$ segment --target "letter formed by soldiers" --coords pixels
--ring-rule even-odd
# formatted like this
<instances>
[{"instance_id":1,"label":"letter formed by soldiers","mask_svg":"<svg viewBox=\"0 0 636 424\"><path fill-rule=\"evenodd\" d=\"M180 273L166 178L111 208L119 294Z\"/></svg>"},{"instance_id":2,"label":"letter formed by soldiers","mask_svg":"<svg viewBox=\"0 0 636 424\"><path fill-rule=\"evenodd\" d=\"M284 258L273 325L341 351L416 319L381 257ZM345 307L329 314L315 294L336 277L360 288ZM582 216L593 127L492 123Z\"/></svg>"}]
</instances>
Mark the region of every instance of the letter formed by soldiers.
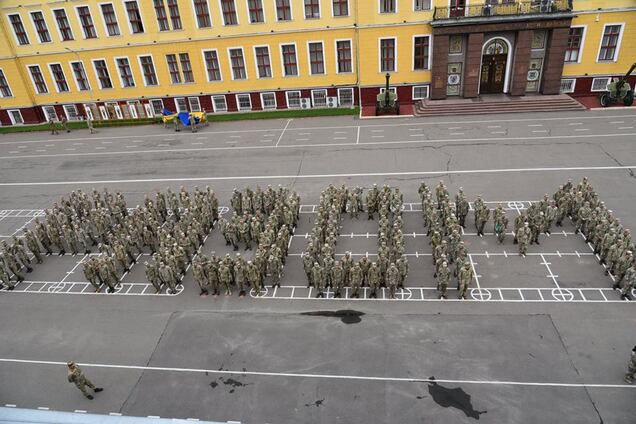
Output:
<instances>
[{"instance_id":1,"label":"letter formed by soldiers","mask_svg":"<svg viewBox=\"0 0 636 424\"><path fill-rule=\"evenodd\" d=\"M73 383L84 395L87 398L91 400L95 398L93 396L86 388L87 386L91 389L96 393L103 391L103 388L97 387L86 377L80 367L73 361L67 362L68 371L67 378L69 383Z\"/></svg>"}]
</instances>

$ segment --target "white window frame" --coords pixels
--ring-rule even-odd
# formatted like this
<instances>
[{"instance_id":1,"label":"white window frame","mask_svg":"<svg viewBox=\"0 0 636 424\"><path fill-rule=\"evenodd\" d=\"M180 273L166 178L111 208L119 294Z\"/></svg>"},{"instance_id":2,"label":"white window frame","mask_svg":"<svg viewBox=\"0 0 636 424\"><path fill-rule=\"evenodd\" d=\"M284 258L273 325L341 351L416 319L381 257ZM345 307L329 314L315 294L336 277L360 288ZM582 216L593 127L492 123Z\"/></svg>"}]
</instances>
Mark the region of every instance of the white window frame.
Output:
<instances>
[{"instance_id":1,"label":"white window frame","mask_svg":"<svg viewBox=\"0 0 636 424\"><path fill-rule=\"evenodd\" d=\"M301 107L302 92L299 90L290 90L285 92L286 106L289 109L300 109ZM299 102L298 106L290 106L289 95L289 93L298 93L298 98Z\"/></svg>"},{"instance_id":2,"label":"white window frame","mask_svg":"<svg viewBox=\"0 0 636 424\"><path fill-rule=\"evenodd\" d=\"M412 100L417 100L426 99L430 97L430 84L425 84L421 85L417 85L412 87ZM415 94L416 88L426 88L426 97L416 97Z\"/></svg>"},{"instance_id":3,"label":"white window frame","mask_svg":"<svg viewBox=\"0 0 636 424\"><path fill-rule=\"evenodd\" d=\"M27 46L31 44L30 38L28 33L27 32L26 27L22 18L22 15L19 13L11 13L6 15L8 23L8 25L11 29L11 31L14 37L15 42L17 47ZM23 45L21 44L20 43L18 37L12 24L11 21L10 17L15 15L19 16L20 20L21 23L27 37L27 43ZM36 37L37 35L37 30L36 32Z\"/></svg>"},{"instance_id":4,"label":"white window frame","mask_svg":"<svg viewBox=\"0 0 636 424\"><path fill-rule=\"evenodd\" d=\"M7 112L11 121L12 125L25 125L24 120L20 110L18 109L8 109ZM19 114L21 122L17 123L16 122L13 116L13 112L17 112Z\"/></svg>"},{"instance_id":5,"label":"white window frame","mask_svg":"<svg viewBox=\"0 0 636 424\"><path fill-rule=\"evenodd\" d=\"M221 18L222 26L229 26L231 27L240 25L240 17L239 10L237 7L236 0L232 0L234 3L234 7L236 18L237 23L232 25L227 25L225 22L222 3L222 0L218 0L219 8L219 13ZM265 5L263 8L263 12L265 15ZM249 16L249 9L248 11L248 18Z\"/></svg>"},{"instance_id":6,"label":"white window frame","mask_svg":"<svg viewBox=\"0 0 636 424\"><path fill-rule=\"evenodd\" d=\"M76 60L74 61L70 61L69 63L75 84L78 92L89 91L90 93L91 89L91 85L86 68L82 60ZM76 63L80 63L84 72L84 73L88 87L88 89L86 90L81 90L77 78L73 69L73 64L75 64Z\"/></svg>"},{"instance_id":7,"label":"white window frame","mask_svg":"<svg viewBox=\"0 0 636 424\"><path fill-rule=\"evenodd\" d=\"M150 118L154 117L155 115L155 114L150 103L143 103L144 108L146 116Z\"/></svg>"},{"instance_id":8,"label":"white window frame","mask_svg":"<svg viewBox=\"0 0 636 424\"><path fill-rule=\"evenodd\" d=\"M214 27L213 19L213 15L210 6L209 0L205 0L208 12L210 22L210 26L208 27L200 27L199 24L195 5L194 0L191 0L192 6L193 16L193 20L196 24L196 28L199 29L210 29Z\"/></svg>"},{"instance_id":9,"label":"white window frame","mask_svg":"<svg viewBox=\"0 0 636 424\"><path fill-rule=\"evenodd\" d=\"M137 111L136 106L137 101L131 100L130 100L126 102L127 104L128 110L130 115L132 119L139 119L139 115Z\"/></svg>"},{"instance_id":10,"label":"white window frame","mask_svg":"<svg viewBox=\"0 0 636 424\"><path fill-rule=\"evenodd\" d=\"M322 4L320 0L318 0L318 17L311 18L307 18L306 16L305 9L305 5L304 0L302 2L302 13L304 20L308 20L310 21L320 19L322 18ZM333 0L328 0L331 1Z\"/></svg>"},{"instance_id":11,"label":"white window frame","mask_svg":"<svg viewBox=\"0 0 636 424\"><path fill-rule=\"evenodd\" d=\"M46 80L39 64L27 64L26 66L28 75L30 77L35 94L40 95L47 95L51 93L48 87ZM30 70L31 67L36 67L39 69L40 73L41 74L47 91L43 93L39 92L36 84L32 74Z\"/></svg>"},{"instance_id":12,"label":"white window frame","mask_svg":"<svg viewBox=\"0 0 636 424\"><path fill-rule=\"evenodd\" d=\"M311 91L311 95L312 107L317 107L322 108L327 107L327 103L328 91L327 89L312 89ZM325 97L325 104L321 106L316 106L315 97L315 93L317 93L318 92L324 92L325 94L324 99Z\"/></svg>"},{"instance_id":13,"label":"white window frame","mask_svg":"<svg viewBox=\"0 0 636 424\"><path fill-rule=\"evenodd\" d=\"M306 42L307 58L308 61L309 75L313 76L316 75L321 76L328 75L327 68L326 52L325 48L325 44L323 40L319 40L311 41L311 40ZM316 44L320 43L322 47L323 73L313 73L311 63L311 59L310 44Z\"/></svg>"},{"instance_id":14,"label":"white window frame","mask_svg":"<svg viewBox=\"0 0 636 424\"><path fill-rule=\"evenodd\" d=\"M90 60L93 66L93 70L95 75L96 80L100 89L103 90L115 89L116 88L114 83L113 82L112 78L112 74L109 68L108 67L108 63L106 59L104 58L95 58ZM96 61L104 61L105 64L107 69L110 80L111 80L112 88L106 88L102 87L101 81L97 72L95 64Z\"/></svg>"},{"instance_id":15,"label":"white window frame","mask_svg":"<svg viewBox=\"0 0 636 424\"><path fill-rule=\"evenodd\" d=\"M272 63L271 52L269 46L270 45L254 45L252 49L253 51L255 67L255 71L257 79L270 79L274 78L274 73ZM261 77L259 74L259 66L257 58L256 49L258 48L266 48L268 56L269 62L270 71L271 75L269 76Z\"/></svg>"},{"instance_id":16,"label":"white window frame","mask_svg":"<svg viewBox=\"0 0 636 424\"><path fill-rule=\"evenodd\" d=\"M52 63L47 63L47 67L54 87L56 91L56 93L70 93L71 91L70 85L65 73L61 62L50 62ZM59 87L58 86L52 69L52 65L60 65L60 67L64 76L64 79L67 86L68 90L63 92L59 91Z\"/></svg>"},{"instance_id":17,"label":"white window frame","mask_svg":"<svg viewBox=\"0 0 636 424\"><path fill-rule=\"evenodd\" d=\"M416 1L418 0L413 0L413 4L412 2L413 8L413 12L418 12L429 11L432 9L433 5L433 0L428 0L429 2L429 7L425 9L416 9Z\"/></svg>"},{"instance_id":18,"label":"white window frame","mask_svg":"<svg viewBox=\"0 0 636 424\"><path fill-rule=\"evenodd\" d=\"M57 120L57 113L54 106L52 105L44 105L46 106L42 106L42 110L46 119L46 122L50 122L52 119ZM54 117L55 118L51 118L51 117L47 111L47 110L51 110L52 109Z\"/></svg>"},{"instance_id":19,"label":"white window frame","mask_svg":"<svg viewBox=\"0 0 636 424\"><path fill-rule=\"evenodd\" d=\"M348 88L339 88L337 92L338 104L339 106L350 107L354 107L355 105L355 97L354 88L350 87ZM343 91L347 91L351 92L351 104L349 105L342 105L340 100L341 98L341 92L345 92Z\"/></svg>"},{"instance_id":20,"label":"white window frame","mask_svg":"<svg viewBox=\"0 0 636 424\"><path fill-rule=\"evenodd\" d=\"M260 95L261 105L263 110L276 110L278 107L276 95L276 92L261 92ZM266 108L265 105L264 99L264 95L271 95L269 94L273 95L274 101L274 105L273 109L272 107Z\"/></svg>"},{"instance_id":21,"label":"white window frame","mask_svg":"<svg viewBox=\"0 0 636 424\"><path fill-rule=\"evenodd\" d=\"M116 67L119 78L121 88L126 89L132 89L137 88L136 80L134 74L132 65L129 57L125 56L117 56L113 58L115 67ZM118 59L127 59L129 68L130 68L133 84L132 86L124 86L123 78L119 68L119 66L117 62ZM154 60L153 63L154 65Z\"/></svg>"},{"instance_id":22,"label":"white window frame","mask_svg":"<svg viewBox=\"0 0 636 424\"><path fill-rule=\"evenodd\" d=\"M395 94L397 93L397 90L395 86L389 86L389 91ZM380 94L382 94L386 91L384 86L380 87Z\"/></svg>"},{"instance_id":23,"label":"white window frame","mask_svg":"<svg viewBox=\"0 0 636 424\"><path fill-rule=\"evenodd\" d=\"M162 99L158 99L154 98L156 99L149 99L148 105L149 103L152 109L153 115L158 115L155 111L155 104L156 102L160 102L161 104L161 110L162 112L164 108L164 104ZM161 111L160 113L162 113Z\"/></svg>"},{"instance_id":24,"label":"white window frame","mask_svg":"<svg viewBox=\"0 0 636 424\"><path fill-rule=\"evenodd\" d=\"M576 62L564 62L564 65L573 64L577 64L581 63L583 54L584 52L585 43L587 32L587 25L575 25L570 27L571 28L583 28L583 32L581 37L581 45L580 45L578 57ZM599 48L599 54L600 52L600 46ZM598 56L597 54L597 58L598 60Z\"/></svg>"},{"instance_id":25,"label":"white window frame","mask_svg":"<svg viewBox=\"0 0 636 424\"><path fill-rule=\"evenodd\" d=\"M294 42L290 43L283 43L279 44L279 52L281 64L282 73L283 77L288 78L286 77L293 78L301 76L300 68L300 64L297 44ZM296 57L296 61L297 75L286 75L285 68L284 55L282 50L283 46L293 45Z\"/></svg>"},{"instance_id":26,"label":"white window frame","mask_svg":"<svg viewBox=\"0 0 636 424\"><path fill-rule=\"evenodd\" d=\"M187 98L188 104L189 107L191 112L201 112L202 110L199 97L197 96L191 96ZM193 103L191 102L196 99L196 107L193 107Z\"/></svg>"},{"instance_id":27,"label":"white window frame","mask_svg":"<svg viewBox=\"0 0 636 424\"><path fill-rule=\"evenodd\" d=\"M102 120L109 120L108 112L107 111L105 103L104 105L97 106L100 113Z\"/></svg>"},{"instance_id":28,"label":"white window frame","mask_svg":"<svg viewBox=\"0 0 636 424\"><path fill-rule=\"evenodd\" d=\"M144 87L159 87L160 85L159 74L157 73L157 69L155 65L154 55L148 53L146 54L137 55L137 61L139 68L139 73L140 71L142 82L143 80ZM143 57L151 57L152 62L155 76L156 81L157 79L157 84L155 85L148 85L146 80L145 75L141 61L142 56Z\"/></svg>"},{"instance_id":29,"label":"white window frame","mask_svg":"<svg viewBox=\"0 0 636 424\"><path fill-rule=\"evenodd\" d=\"M266 9L264 3L265 0L261 0L261 4L263 11L263 21L261 22L252 22L250 17L249 8L249 0L245 0L246 4L246 7L247 17L250 24L257 24L255 25L266 23L267 21L266 13Z\"/></svg>"},{"instance_id":30,"label":"white window frame","mask_svg":"<svg viewBox=\"0 0 636 424\"><path fill-rule=\"evenodd\" d=\"M91 104L83 104L84 111L87 119L93 120L94 122L95 118L91 108Z\"/></svg>"},{"instance_id":31,"label":"white window frame","mask_svg":"<svg viewBox=\"0 0 636 424\"><path fill-rule=\"evenodd\" d=\"M93 12L91 9L89 4L82 4L74 6L74 7L77 20L77 23L80 28L81 32L83 36L83 40L85 40L90 39L86 37L85 31L80 17L79 10L80 7L88 7L91 18L96 35L95 39L98 39L100 37L99 33L97 29L97 26L93 17Z\"/></svg>"},{"instance_id":32,"label":"white window frame","mask_svg":"<svg viewBox=\"0 0 636 424\"><path fill-rule=\"evenodd\" d=\"M276 0L273 1L274 5L274 11L276 19L274 20L277 22L290 22L294 21L294 16L293 5L294 1L292 0L287 0L289 1L290 15L290 19L288 20L279 20L278 17L278 11L276 3Z\"/></svg>"},{"instance_id":33,"label":"white window frame","mask_svg":"<svg viewBox=\"0 0 636 424\"><path fill-rule=\"evenodd\" d=\"M98 5L106 37L122 37L122 31L121 27L119 23L119 19L114 2L99 2ZM108 30L108 26L105 20L104 14L103 12L102 5L111 5L113 8L113 12L115 16L116 21L119 32L119 35L110 35ZM125 4L124 7L125 9Z\"/></svg>"},{"instance_id":34,"label":"white window frame","mask_svg":"<svg viewBox=\"0 0 636 424\"><path fill-rule=\"evenodd\" d=\"M347 18L351 16L351 8L350 10L351 5L349 1L350 0L347 0L347 9L348 13L347 15L343 15L335 16L334 13L333 0L328 0L330 4L331 13L331 17L334 18Z\"/></svg>"},{"instance_id":35,"label":"white window frame","mask_svg":"<svg viewBox=\"0 0 636 424\"><path fill-rule=\"evenodd\" d=\"M386 0L378 0L378 14L382 15L393 14L397 14L398 12L398 10L399 0L392 0L394 3L395 7L394 11L390 12L382 12L382 2Z\"/></svg>"},{"instance_id":36,"label":"white window frame","mask_svg":"<svg viewBox=\"0 0 636 424\"><path fill-rule=\"evenodd\" d=\"M185 97L175 97L174 100L176 113L187 112L188 112L188 102ZM179 106L179 100L183 100L183 101L185 104L185 110L181 110Z\"/></svg>"},{"instance_id":37,"label":"white window frame","mask_svg":"<svg viewBox=\"0 0 636 424\"><path fill-rule=\"evenodd\" d=\"M397 37L379 37L378 40L378 69L379 73L383 74L387 72L393 73L397 73L399 68L398 67L398 42ZM394 71L382 71L382 55L381 44L383 40L390 40L388 39L394 40Z\"/></svg>"},{"instance_id":38,"label":"white window frame","mask_svg":"<svg viewBox=\"0 0 636 424\"><path fill-rule=\"evenodd\" d=\"M69 14L65 8L54 8L56 9L51 9L52 18L55 24L55 26L60 42L77 41L74 34L72 26L71 21L69 18ZM55 12L59 10L63 10L65 14L67 20L71 31L71 37L73 37L69 40L64 40L59 24L55 15Z\"/></svg>"},{"instance_id":39,"label":"white window frame","mask_svg":"<svg viewBox=\"0 0 636 424\"><path fill-rule=\"evenodd\" d=\"M222 95L212 95L211 98L214 113L223 113L228 111L227 102L226 96L221 94ZM215 98L223 98L223 103L224 101L225 106L224 110L221 110L217 109L217 104L216 106Z\"/></svg>"},{"instance_id":40,"label":"white window frame","mask_svg":"<svg viewBox=\"0 0 636 424\"><path fill-rule=\"evenodd\" d=\"M105 103L105 107L108 105L112 105L114 106L115 114L117 119L124 119L121 107L118 102L107 102Z\"/></svg>"},{"instance_id":41,"label":"white window frame","mask_svg":"<svg viewBox=\"0 0 636 424\"><path fill-rule=\"evenodd\" d=\"M247 111L251 111L253 107L250 93L238 93L236 94L235 95L235 99L238 111L240 112ZM250 104L249 109L242 109L240 105L240 103L239 96L247 96Z\"/></svg>"},{"instance_id":42,"label":"white window frame","mask_svg":"<svg viewBox=\"0 0 636 424\"><path fill-rule=\"evenodd\" d=\"M604 24L603 28L600 35L599 46L596 55L596 63L616 63L620 54L620 50L623 36L625 31L625 23L624 22L620 23L608 23ZM605 32L607 26L621 26L620 32L617 43L614 58L611 60L599 60L600 52L602 45L603 39Z\"/></svg>"},{"instance_id":43,"label":"white window frame","mask_svg":"<svg viewBox=\"0 0 636 424\"><path fill-rule=\"evenodd\" d=\"M223 74L222 70L220 54L218 49L214 48L215 49L204 49L201 51L202 57L202 65L203 65L206 78L207 83L218 83L223 82ZM219 66L219 70L220 80L210 80L209 77L206 60L205 56L206 52L216 52L217 60Z\"/></svg>"},{"instance_id":44,"label":"white window frame","mask_svg":"<svg viewBox=\"0 0 636 424\"><path fill-rule=\"evenodd\" d=\"M607 86L611 81L612 83L612 78L611 76L608 76L604 77L596 77L592 79L592 83L590 87L590 91L593 92L602 92L607 91ZM596 80L600 80L598 79L605 79L607 80L607 84L601 89L594 89L594 84Z\"/></svg>"},{"instance_id":45,"label":"white window frame","mask_svg":"<svg viewBox=\"0 0 636 424\"><path fill-rule=\"evenodd\" d=\"M43 10L31 10L30 12L29 10L29 15L32 27L39 44L46 44L51 43L53 42L53 38L51 34L51 32L46 21L46 16ZM41 13L43 18L46 29L49 35L50 41L44 42L41 41L37 28L33 19L33 13L37 13L37 12Z\"/></svg>"},{"instance_id":46,"label":"white window frame","mask_svg":"<svg viewBox=\"0 0 636 424\"><path fill-rule=\"evenodd\" d=\"M249 75L248 71L247 62L245 56L244 47L240 47L236 46L238 47L228 47L227 50L227 56L230 69L231 80L244 81L249 80ZM245 72L245 78L240 79L236 79L234 74L234 70L232 64L231 50L238 50L236 49L240 49L242 53L243 63L244 68Z\"/></svg>"},{"instance_id":47,"label":"white window frame","mask_svg":"<svg viewBox=\"0 0 636 424\"><path fill-rule=\"evenodd\" d=\"M354 52L353 39L334 39L335 62L336 74L351 74L355 72ZM351 71L347 72L340 72L339 68L338 47L338 42L342 41L348 41L350 45L351 63Z\"/></svg>"},{"instance_id":48,"label":"white window frame","mask_svg":"<svg viewBox=\"0 0 636 424\"><path fill-rule=\"evenodd\" d=\"M62 107L66 117L68 121L77 121L81 120L78 109L77 108L75 104L63 104ZM75 113L76 117L72 119L67 109L67 107L72 107Z\"/></svg>"},{"instance_id":49,"label":"white window frame","mask_svg":"<svg viewBox=\"0 0 636 424\"><path fill-rule=\"evenodd\" d=\"M411 59L412 63L411 70L414 72L431 72L432 62L432 51L433 53L432 47L433 37L429 34L417 34L412 36L411 51ZM428 37L428 53L427 69L420 69L416 70L414 66L415 66L415 38L420 38L423 37ZM396 45L396 54L397 52L397 43Z\"/></svg>"},{"instance_id":50,"label":"white window frame","mask_svg":"<svg viewBox=\"0 0 636 424\"><path fill-rule=\"evenodd\" d=\"M562 78L561 81L561 85L562 85L564 81L570 81L572 82L571 87L569 90L565 91L560 91L560 93L565 93L563 94L572 93L575 91L576 83L577 79L575 78Z\"/></svg>"},{"instance_id":51,"label":"white window frame","mask_svg":"<svg viewBox=\"0 0 636 424\"><path fill-rule=\"evenodd\" d=\"M143 9L139 5L139 0L122 0L123 11L127 19L126 19L128 26L129 30L129 34L134 36L147 33L147 27L146 23L143 18ZM126 2L135 2L139 11L141 23L142 23L143 31L138 33L133 32L131 21L126 6ZM121 27L120 30L121 33ZM153 11L154 13L154 8Z\"/></svg>"},{"instance_id":52,"label":"white window frame","mask_svg":"<svg viewBox=\"0 0 636 424\"><path fill-rule=\"evenodd\" d=\"M10 96L4 96L0 91L0 98L9 98L14 97L13 91L10 86L9 81L3 69L4 68L0 68L0 73L5 79L7 83L7 86L11 94Z\"/></svg>"}]
</instances>

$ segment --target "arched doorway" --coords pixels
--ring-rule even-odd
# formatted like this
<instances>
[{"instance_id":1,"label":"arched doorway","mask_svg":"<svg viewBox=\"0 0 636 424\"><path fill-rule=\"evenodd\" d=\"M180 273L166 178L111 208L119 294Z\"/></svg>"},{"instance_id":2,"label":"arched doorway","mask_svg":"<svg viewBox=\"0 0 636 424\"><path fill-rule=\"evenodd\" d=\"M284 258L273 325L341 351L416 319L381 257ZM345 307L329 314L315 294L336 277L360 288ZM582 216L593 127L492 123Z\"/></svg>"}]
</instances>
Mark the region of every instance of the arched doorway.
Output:
<instances>
[{"instance_id":1,"label":"arched doorway","mask_svg":"<svg viewBox=\"0 0 636 424\"><path fill-rule=\"evenodd\" d=\"M480 94L486 94L503 93L505 89L509 50L510 50L507 41L501 38L495 38L490 40L484 45L480 78Z\"/></svg>"}]
</instances>

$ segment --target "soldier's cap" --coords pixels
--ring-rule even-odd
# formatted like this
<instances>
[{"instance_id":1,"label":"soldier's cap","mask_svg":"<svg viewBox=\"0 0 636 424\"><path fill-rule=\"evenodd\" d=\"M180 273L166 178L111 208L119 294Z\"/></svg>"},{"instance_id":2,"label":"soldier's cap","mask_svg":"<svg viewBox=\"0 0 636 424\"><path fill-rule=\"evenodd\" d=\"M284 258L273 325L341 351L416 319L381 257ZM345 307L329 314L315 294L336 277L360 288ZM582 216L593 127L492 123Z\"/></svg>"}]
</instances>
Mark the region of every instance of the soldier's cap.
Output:
<instances>
[{"instance_id":1,"label":"soldier's cap","mask_svg":"<svg viewBox=\"0 0 636 424\"><path fill-rule=\"evenodd\" d=\"M70 368L75 366L76 365L74 361L68 361L67 364L68 367Z\"/></svg>"}]
</instances>

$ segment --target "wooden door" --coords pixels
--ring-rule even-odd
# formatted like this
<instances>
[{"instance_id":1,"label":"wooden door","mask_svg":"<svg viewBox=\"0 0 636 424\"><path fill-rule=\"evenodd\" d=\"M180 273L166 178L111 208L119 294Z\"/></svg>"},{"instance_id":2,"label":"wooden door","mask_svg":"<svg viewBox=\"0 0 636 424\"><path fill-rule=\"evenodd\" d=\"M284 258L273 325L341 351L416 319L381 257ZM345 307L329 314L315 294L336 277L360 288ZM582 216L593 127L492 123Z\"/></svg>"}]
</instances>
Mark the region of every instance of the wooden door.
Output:
<instances>
[{"instance_id":1,"label":"wooden door","mask_svg":"<svg viewBox=\"0 0 636 424\"><path fill-rule=\"evenodd\" d=\"M465 14L465 10L466 0L450 0L450 11L449 13L450 17L455 17L464 16Z\"/></svg>"},{"instance_id":2,"label":"wooden door","mask_svg":"<svg viewBox=\"0 0 636 424\"><path fill-rule=\"evenodd\" d=\"M498 54L496 55L484 55L482 65L480 83L480 93L484 94L503 93L505 79L507 54Z\"/></svg>"}]
</instances>

